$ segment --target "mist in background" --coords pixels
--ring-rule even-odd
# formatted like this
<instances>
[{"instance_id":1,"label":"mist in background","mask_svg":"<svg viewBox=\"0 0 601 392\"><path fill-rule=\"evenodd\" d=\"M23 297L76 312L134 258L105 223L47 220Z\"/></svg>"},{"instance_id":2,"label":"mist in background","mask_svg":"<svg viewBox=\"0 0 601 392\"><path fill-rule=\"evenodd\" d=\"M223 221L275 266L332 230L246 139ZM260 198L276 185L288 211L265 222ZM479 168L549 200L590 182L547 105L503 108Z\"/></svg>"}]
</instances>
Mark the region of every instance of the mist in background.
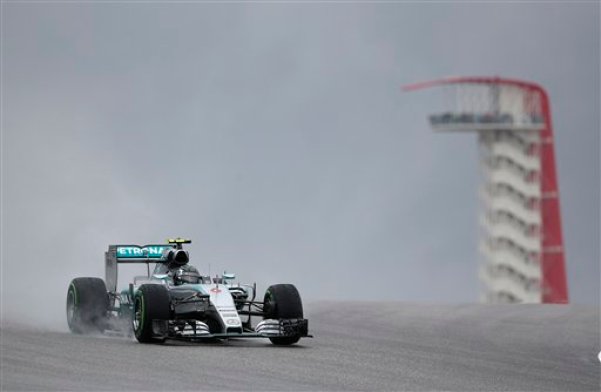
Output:
<instances>
[{"instance_id":1,"label":"mist in background","mask_svg":"<svg viewBox=\"0 0 601 392\"><path fill-rule=\"evenodd\" d=\"M571 302L599 306L599 3L477 3L398 4L198 3L38 3L2 3L2 213L1 286L3 319L65 328L64 302L68 283L74 276L104 276L103 256L109 244L162 242L170 236L189 236L192 262L204 273L235 272L242 282L258 282L260 292L272 283L296 283L305 302L330 299L466 302L478 301L477 151L475 134L434 134L426 123L436 92L402 93L401 84L453 75L514 77L541 83L551 95L570 297Z\"/></svg>"}]
</instances>

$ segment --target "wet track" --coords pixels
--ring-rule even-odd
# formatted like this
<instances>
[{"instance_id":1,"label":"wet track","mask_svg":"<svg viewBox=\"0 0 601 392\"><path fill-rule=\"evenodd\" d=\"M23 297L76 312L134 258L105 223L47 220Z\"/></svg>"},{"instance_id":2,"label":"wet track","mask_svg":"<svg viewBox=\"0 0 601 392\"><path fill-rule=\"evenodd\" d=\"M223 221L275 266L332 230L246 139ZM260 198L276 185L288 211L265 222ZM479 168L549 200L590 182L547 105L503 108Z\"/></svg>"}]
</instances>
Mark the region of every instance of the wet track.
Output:
<instances>
[{"instance_id":1,"label":"wet track","mask_svg":"<svg viewBox=\"0 0 601 392\"><path fill-rule=\"evenodd\" d=\"M600 390L600 364L598 359L600 331L598 310L591 307L538 305L489 306L479 305L432 305L397 303L345 303L306 304L306 310L315 339L303 339L298 347L273 347L268 340L239 340L223 343L194 345L175 343L160 345L142 345L132 340L115 337L87 337L22 327L5 320L2 326L1 353L1 390L341 390L553 390L557 391Z\"/></svg>"}]
</instances>

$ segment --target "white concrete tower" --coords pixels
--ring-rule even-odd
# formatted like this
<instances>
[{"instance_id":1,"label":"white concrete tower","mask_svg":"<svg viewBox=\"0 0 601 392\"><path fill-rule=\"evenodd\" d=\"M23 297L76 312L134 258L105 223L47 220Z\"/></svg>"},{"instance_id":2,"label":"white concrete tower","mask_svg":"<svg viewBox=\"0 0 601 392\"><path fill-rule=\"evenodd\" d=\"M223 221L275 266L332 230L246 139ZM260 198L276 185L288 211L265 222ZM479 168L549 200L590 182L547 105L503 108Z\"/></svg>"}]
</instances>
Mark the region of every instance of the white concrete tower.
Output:
<instances>
[{"instance_id":1,"label":"white concrete tower","mask_svg":"<svg viewBox=\"0 0 601 392\"><path fill-rule=\"evenodd\" d=\"M408 91L441 85L446 90L448 99L442 111L429 117L433 130L446 132L461 131L475 132L478 136L482 179L479 191L481 203L479 218L482 227L479 249L483 261L479 275L483 284L481 301L494 303L503 302L536 303L546 302L567 303L567 288L559 212L559 199L555 169L550 109L546 93L540 86L531 83L502 78L452 78L406 86Z\"/></svg>"}]
</instances>

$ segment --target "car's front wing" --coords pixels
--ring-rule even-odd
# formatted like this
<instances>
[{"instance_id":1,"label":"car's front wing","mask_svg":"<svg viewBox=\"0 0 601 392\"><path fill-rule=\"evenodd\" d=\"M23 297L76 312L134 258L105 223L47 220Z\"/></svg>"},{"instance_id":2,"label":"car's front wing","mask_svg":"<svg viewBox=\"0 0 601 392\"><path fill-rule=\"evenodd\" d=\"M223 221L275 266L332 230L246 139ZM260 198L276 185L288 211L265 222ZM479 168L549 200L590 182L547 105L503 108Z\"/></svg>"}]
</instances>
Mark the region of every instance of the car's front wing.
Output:
<instances>
[{"instance_id":1,"label":"car's front wing","mask_svg":"<svg viewBox=\"0 0 601 392\"><path fill-rule=\"evenodd\" d=\"M305 337L312 337L308 332L308 319L267 319L258 323L253 331L241 331L231 330L225 333L211 333L207 324L197 320L177 320L176 322L167 320L153 320L153 335L158 338L166 338L192 341L210 339L250 338L290 337L294 336Z\"/></svg>"}]
</instances>

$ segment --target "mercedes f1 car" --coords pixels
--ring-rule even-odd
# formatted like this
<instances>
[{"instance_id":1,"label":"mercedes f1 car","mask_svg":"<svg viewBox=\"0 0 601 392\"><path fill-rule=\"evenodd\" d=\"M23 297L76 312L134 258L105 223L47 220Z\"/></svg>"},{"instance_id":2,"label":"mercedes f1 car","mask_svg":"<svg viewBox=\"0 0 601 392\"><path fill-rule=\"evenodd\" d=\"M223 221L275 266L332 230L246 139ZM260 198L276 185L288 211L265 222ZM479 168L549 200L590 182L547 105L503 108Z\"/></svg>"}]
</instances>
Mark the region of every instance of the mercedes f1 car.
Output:
<instances>
[{"instance_id":1,"label":"mercedes f1 car","mask_svg":"<svg viewBox=\"0 0 601 392\"><path fill-rule=\"evenodd\" d=\"M304 319L301 297L293 284L278 284L270 286L266 291L262 302L256 300L256 285L233 283L235 275L226 273L212 278L200 275L196 269L188 265L189 255L181 246L192 241L177 238L168 240L167 244L145 245L110 245L105 255L105 280L93 277L81 277L73 279L68 288L66 305L68 326L72 332L80 334L110 331L133 334L140 343L159 343L169 339L195 341L236 338L269 338L275 345L290 345L298 342L301 337L312 337L308 333L308 320ZM131 263L142 263L147 265L147 275L135 277L127 287L117 290L118 266ZM257 324L253 323L252 316L262 318ZM151 263L154 267L151 274Z\"/></svg>"}]
</instances>

